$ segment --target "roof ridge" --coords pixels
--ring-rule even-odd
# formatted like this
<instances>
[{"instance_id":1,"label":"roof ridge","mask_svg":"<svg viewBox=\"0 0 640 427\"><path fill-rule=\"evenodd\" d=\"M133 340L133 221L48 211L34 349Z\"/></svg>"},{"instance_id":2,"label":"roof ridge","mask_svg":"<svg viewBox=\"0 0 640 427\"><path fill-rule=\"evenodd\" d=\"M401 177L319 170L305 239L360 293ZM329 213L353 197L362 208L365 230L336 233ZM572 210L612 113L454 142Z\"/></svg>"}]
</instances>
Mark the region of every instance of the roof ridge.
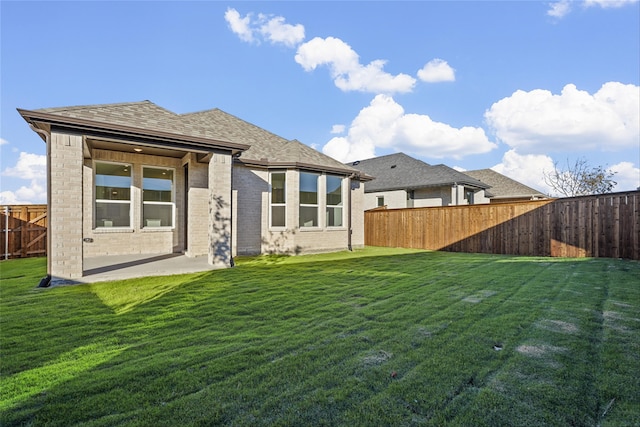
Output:
<instances>
[{"instance_id":1,"label":"roof ridge","mask_svg":"<svg viewBox=\"0 0 640 427\"><path fill-rule=\"evenodd\" d=\"M32 111L55 112L74 111L79 110L83 110L93 108L108 108L125 106L140 105L152 105L162 109L168 112L174 113L148 100L142 100L144 101L121 102L117 103L99 104L92 104L58 107L41 108Z\"/></svg>"}]
</instances>

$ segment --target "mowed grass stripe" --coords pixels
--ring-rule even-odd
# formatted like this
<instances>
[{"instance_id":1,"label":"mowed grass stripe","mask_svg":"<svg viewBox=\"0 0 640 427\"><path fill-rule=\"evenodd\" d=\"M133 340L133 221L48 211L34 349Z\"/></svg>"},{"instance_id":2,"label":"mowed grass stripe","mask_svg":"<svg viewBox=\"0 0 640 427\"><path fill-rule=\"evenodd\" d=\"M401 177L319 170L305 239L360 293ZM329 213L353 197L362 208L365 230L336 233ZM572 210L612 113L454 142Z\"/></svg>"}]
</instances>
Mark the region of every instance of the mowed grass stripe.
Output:
<instances>
[{"instance_id":1,"label":"mowed grass stripe","mask_svg":"<svg viewBox=\"0 0 640 427\"><path fill-rule=\"evenodd\" d=\"M545 269L534 265L531 276L528 271L522 271L520 276L511 279L512 286L502 292L492 293L482 300L465 297L451 304L448 309L437 312L437 323L446 325L446 334L440 333L434 334L429 341L429 345L423 355L424 361L415 366L407 379L409 383L403 385L402 389L412 391L411 395L402 396L397 403L416 414L414 418L425 421L439 414L438 420L433 420L439 424L446 421L445 408L455 400L460 401L470 396L459 397L470 390L477 391L510 351L499 353L492 348L496 344L502 344L504 349L513 349L513 343L522 330L522 326L532 323L538 314L538 307L530 307L527 311L523 311L522 303L514 299L514 295L529 301L524 293L531 292L526 285L534 276L544 280ZM502 316L517 314L517 328L503 328L514 323L503 321ZM480 325L473 320L484 316L484 320ZM549 279L554 278L556 274L552 272L546 272ZM382 408L389 408L393 403L387 402ZM386 412L375 416L385 418ZM547 292L558 291L546 288ZM451 360L451 355L456 355L455 360ZM493 318L496 322L489 322Z\"/></svg>"},{"instance_id":2,"label":"mowed grass stripe","mask_svg":"<svg viewBox=\"0 0 640 427\"><path fill-rule=\"evenodd\" d=\"M38 386L37 382L0 414L1 425L358 425L623 425L638 421L638 354L640 302L638 291L639 263L616 260L567 260L366 248L360 252L311 256L240 259L235 269L199 274L39 290L33 289L44 267L36 261L2 263L2 312L1 383L20 388L19 377L44 372L50 380ZM51 371L57 361L88 348L89 363L62 377ZM626 390L615 382L625 377ZM503 345L502 352L492 349L497 342ZM615 402L601 415L614 396ZM30 266L20 272L19 264Z\"/></svg>"}]
</instances>

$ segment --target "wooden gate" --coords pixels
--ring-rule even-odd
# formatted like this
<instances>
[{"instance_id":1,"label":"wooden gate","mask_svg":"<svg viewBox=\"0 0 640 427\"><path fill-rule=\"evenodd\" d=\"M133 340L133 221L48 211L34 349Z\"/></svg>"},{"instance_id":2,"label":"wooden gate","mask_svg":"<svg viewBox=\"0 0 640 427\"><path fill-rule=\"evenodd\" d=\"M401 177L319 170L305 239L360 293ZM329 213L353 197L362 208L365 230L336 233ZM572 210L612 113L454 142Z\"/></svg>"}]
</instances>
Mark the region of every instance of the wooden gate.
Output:
<instances>
[{"instance_id":1,"label":"wooden gate","mask_svg":"<svg viewBox=\"0 0 640 427\"><path fill-rule=\"evenodd\" d=\"M41 256L47 256L47 205L12 205L10 206L0 206L1 230L0 236L2 248L2 259Z\"/></svg>"}]
</instances>

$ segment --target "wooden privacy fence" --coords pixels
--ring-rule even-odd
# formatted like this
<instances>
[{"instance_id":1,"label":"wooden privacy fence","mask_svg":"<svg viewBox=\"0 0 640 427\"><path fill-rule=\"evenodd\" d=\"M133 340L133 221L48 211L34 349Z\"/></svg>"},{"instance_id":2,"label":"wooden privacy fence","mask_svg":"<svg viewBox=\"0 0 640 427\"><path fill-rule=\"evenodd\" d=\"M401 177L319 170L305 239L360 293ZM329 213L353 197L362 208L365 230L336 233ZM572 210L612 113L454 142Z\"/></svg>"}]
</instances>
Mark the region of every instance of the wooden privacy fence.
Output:
<instances>
[{"instance_id":1,"label":"wooden privacy fence","mask_svg":"<svg viewBox=\"0 0 640 427\"><path fill-rule=\"evenodd\" d=\"M1 231L0 235L2 247L2 259L38 256L47 256L47 205L12 205L10 206L0 206L1 219L0 223Z\"/></svg>"},{"instance_id":2,"label":"wooden privacy fence","mask_svg":"<svg viewBox=\"0 0 640 427\"><path fill-rule=\"evenodd\" d=\"M499 204L441 207L396 209L377 209L365 212L365 244L373 246L416 248L447 251L542 256L575 257L602 257L640 259L640 191L622 193Z\"/></svg>"}]
</instances>

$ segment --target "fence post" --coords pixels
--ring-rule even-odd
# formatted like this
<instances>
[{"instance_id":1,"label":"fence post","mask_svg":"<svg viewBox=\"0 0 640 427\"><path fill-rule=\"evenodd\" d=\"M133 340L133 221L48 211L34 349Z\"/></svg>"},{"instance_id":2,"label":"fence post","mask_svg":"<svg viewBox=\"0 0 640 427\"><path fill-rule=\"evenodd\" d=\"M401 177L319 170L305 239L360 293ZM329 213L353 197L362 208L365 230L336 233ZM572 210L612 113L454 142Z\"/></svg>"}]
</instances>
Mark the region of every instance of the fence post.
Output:
<instances>
[{"instance_id":1,"label":"fence post","mask_svg":"<svg viewBox=\"0 0 640 427\"><path fill-rule=\"evenodd\" d=\"M9 207L5 205L5 226L4 230L5 238L5 245L4 258L6 261L9 257Z\"/></svg>"}]
</instances>

